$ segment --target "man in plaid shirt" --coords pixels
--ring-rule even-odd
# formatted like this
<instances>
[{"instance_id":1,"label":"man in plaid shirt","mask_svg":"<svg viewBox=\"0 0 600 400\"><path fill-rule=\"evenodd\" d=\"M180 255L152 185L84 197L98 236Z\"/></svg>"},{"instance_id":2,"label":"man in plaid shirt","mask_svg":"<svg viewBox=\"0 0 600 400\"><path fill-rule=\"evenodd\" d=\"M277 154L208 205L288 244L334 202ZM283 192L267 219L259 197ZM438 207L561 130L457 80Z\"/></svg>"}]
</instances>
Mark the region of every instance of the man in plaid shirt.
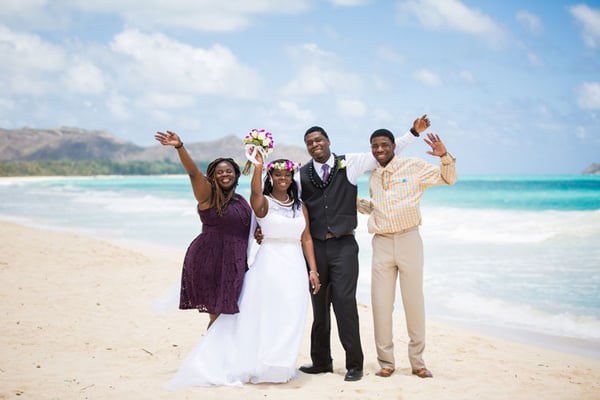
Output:
<instances>
[{"instance_id":1,"label":"man in plaid shirt","mask_svg":"<svg viewBox=\"0 0 600 400\"><path fill-rule=\"evenodd\" d=\"M388 377L395 371L395 364L393 342L393 312L396 281L399 273L400 288L409 338L408 351L413 374L423 378L429 378L433 375L426 367L422 356L425 348L425 313L423 289L423 270L424 262L422 241L418 228L421 223L420 200L426 188L437 185L450 185L456 182L455 158L447 152L446 147L437 135L428 133L425 142L432 148L427 154L440 157L440 166L435 166L419 158L404 158L394 156L395 142L393 134L388 129L378 129L370 136L371 150L378 163L369 180L371 200L358 199L358 212L369 214L368 231L374 234L372 241L372 271L371 292L375 339L378 359L381 369L375 374L382 377Z\"/></svg>"}]
</instances>

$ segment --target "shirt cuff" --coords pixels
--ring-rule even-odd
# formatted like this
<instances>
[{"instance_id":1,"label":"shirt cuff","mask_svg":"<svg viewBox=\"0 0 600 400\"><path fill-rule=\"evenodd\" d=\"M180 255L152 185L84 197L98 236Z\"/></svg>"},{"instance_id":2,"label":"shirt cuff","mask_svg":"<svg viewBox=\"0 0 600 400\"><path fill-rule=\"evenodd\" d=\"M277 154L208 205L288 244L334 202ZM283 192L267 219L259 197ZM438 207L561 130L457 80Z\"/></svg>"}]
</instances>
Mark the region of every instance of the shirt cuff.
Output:
<instances>
[{"instance_id":1,"label":"shirt cuff","mask_svg":"<svg viewBox=\"0 0 600 400\"><path fill-rule=\"evenodd\" d=\"M451 154L448 151L445 156L440 157L441 163L444 165L448 165L454 162L455 162L456 158Z\"/></svg>"}]
</instances>

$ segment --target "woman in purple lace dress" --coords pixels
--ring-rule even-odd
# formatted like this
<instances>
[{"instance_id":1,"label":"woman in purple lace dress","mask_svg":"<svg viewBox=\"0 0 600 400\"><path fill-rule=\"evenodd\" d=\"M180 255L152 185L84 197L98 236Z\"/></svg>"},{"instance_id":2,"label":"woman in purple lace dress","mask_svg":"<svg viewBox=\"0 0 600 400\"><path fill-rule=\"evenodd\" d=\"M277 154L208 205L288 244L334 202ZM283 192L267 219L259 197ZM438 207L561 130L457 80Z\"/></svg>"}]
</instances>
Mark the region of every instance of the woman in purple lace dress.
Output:
<instances>
[{"instance_id":1,"label":"woman in purple lace dress","mask_svg":"<svg viewBox=\"0 0 600 400\"><path fill-rule=\"evenodd\" d=\"M238 165L232 158L218 158L209 164L206 175L202 173L186 150L179 136L173 132L156 132L155 139L165 146L172 146L177 150L180 160L190 179L194 195L198 203L197 208L202 224L202 232L192 241L187 250L183 266L179 309L195 309L209 314L209 327L220 314L234 314L239 312L238 302L247 265L247 253L252 211L247 201L235 191L241 173Z\"/></svg>"}]
</instances>

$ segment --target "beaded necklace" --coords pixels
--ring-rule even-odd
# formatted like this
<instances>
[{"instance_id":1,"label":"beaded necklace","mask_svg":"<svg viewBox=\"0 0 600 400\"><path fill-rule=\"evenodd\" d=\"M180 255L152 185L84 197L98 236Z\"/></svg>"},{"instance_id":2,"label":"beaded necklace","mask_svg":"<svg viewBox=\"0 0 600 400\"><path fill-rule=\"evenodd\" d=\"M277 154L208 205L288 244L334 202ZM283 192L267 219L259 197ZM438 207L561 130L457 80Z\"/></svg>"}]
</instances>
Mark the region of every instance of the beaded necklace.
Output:
<instances>
[{"instance_id":1,"label":"beaded necklace","mask_svg":"<svg viewBox=\"0 0 600 400\"><path fill-rule=\"evenodd\" d=\"M270 194L268 196L276 203L284 207L288 207L292 206L294 202L292 198L291 198L288 193L287 198L285 201L280 201Z\"/></svg>"},{"instance_id":2,"label":"beaded necklace","mask_svg":"<svg viewBox=\"0 0 600 400\"><path fill-rule=\"evenodd\" d=\"M316 188L323 189L329 185L332 180L338 169L338 158L334 153L334 165L328 178L325 182L319 183L315 180L315 175L317 175L314 170L314 163L308 163L308 172L309 178L311 182Z\"/></svg>"}]
</instances>

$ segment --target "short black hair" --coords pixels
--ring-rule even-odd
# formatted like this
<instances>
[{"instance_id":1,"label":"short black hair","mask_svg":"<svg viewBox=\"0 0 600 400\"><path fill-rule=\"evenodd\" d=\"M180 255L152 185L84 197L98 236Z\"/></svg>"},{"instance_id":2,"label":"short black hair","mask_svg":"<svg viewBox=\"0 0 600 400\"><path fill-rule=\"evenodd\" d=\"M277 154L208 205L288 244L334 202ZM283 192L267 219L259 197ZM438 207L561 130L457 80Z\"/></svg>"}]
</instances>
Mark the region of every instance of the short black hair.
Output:
<instances>
[{"instance_id":1,"label":"short black hair","mask_svg":"<svg viewBox=\"0 0 600 400\"><path fill-rule=\"evenodd\" d=\"M313 127L308 128L304 135L304 138L308 135L314 132L320 132L328 139L329 139L328 135L324 129L322 127L318 126L311 126Z\"/></svg>"},{"instance_id":2,"label":"short black hair","mask_svg":"<svg viewBox=\"0 0 600 400\"><path fill-rule=\"evenodd\" d=\"M383 129L378 129L374 131L370 137L370 141L371 141L376 137L385 137L390 138L391 142L395 144L395 139L393 133L387 129L381 128Z\"/></svg>"}]
</instances>

